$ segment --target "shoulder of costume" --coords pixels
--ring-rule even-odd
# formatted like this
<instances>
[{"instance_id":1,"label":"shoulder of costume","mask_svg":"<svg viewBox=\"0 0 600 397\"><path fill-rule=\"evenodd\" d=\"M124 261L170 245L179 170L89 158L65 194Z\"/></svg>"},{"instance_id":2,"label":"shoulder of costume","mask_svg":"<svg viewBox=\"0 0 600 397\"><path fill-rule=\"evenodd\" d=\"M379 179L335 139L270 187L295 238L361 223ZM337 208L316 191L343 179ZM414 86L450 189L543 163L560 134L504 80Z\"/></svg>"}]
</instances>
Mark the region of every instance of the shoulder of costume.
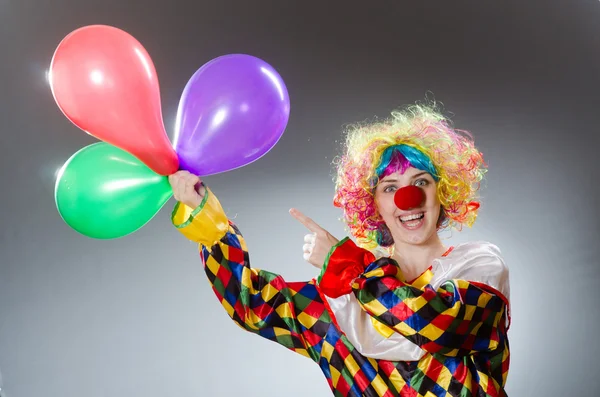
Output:
<instances>
[{"instance_id":1,"label":"shoulder of costume","mask_svg":"<svg viewBox=\"0 0 600 397\"><path fill-rule=\"evenodd\" d=\"M458 244L446 257L438 258L434 261L433 269L434 273L434 278L431 284L439 285L449 279L462 279L486 284L501 292L504 296L509 297L509 270L501 254L500 250L496 245L486 241L475 241Z\"/></svg>"},{"instance_id":2,"label":"shoulder of costume","mask_svg":"<svg viewBox=\"0 0 600 397\"><path fill-rule=\"evenodd\" d=\"M490 242L481 240L476 240L478 241L473 241L461 243L453 247L452 251L446 256L450 257L454 257L459 256L468 257L482 254L487 255L491 257L495 257L502 258L502 252L498 246Z\"/></svg>"}]
</instances>

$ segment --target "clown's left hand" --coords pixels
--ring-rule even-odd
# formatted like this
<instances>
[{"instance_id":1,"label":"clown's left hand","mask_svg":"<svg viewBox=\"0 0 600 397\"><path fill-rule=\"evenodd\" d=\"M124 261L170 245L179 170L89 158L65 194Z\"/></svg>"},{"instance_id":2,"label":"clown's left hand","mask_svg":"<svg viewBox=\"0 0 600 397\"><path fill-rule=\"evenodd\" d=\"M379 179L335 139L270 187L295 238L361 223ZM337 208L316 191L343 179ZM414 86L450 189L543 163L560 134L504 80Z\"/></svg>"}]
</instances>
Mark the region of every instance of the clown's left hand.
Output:
<instances>
[{"instance_id":1,"label":"clown's left hand","mask_svg":"<svg viewBox=\"0 0 600 397\"><path fill-rule=\"evenodd\" d=\"M304 259L311 264L319 269L323 267L325 260L331 249L334 246L340 241L311 219L296 209L292 208L289 213L307 228L307 229L313 233L305 235L303 248L304 254Z\"/></svg>"}]
</instances>

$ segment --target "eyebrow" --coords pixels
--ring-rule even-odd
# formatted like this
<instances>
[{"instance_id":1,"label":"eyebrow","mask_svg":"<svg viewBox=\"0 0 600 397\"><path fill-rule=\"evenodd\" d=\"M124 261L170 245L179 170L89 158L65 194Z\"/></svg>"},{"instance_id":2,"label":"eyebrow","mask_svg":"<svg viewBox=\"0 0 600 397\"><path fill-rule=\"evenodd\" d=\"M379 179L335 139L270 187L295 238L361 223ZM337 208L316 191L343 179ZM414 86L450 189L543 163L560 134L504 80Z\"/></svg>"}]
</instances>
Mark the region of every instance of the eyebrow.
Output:
<instances>
[{"instance_id":1,"label":"eyebrow","mask_svg":"<svg viewBox=\"0 0 600 397\"><path fill-rule=\"evenodd\" d=\"M399 181L396 179L383 179L385 180L381 180L380 183L396 183ZM414 179L420 176L428 174L428 172L424 172L426 171L419 173L412 176L411 179Z\"/></svg>"}]
</instances>

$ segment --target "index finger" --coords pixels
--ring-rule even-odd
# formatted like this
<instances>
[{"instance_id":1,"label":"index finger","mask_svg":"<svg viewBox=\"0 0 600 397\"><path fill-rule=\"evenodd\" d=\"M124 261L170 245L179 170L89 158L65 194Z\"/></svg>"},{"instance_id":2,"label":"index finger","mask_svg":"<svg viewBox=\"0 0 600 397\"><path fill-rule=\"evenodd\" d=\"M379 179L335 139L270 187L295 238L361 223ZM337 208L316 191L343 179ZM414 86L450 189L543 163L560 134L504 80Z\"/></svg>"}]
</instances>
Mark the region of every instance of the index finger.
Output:
<instances>
[{"instance_id":1,"label":"index finger","mask_svg":"<svg viewBox=\"0 0 600 397\"><path fill-rule=\"evenodd\" d=\"M298 210L294 208L293 208L288 212L296 219L301 223L310 231L315 233L325 230L310 218L302 213Z\"/></svg>"}]
</instances>

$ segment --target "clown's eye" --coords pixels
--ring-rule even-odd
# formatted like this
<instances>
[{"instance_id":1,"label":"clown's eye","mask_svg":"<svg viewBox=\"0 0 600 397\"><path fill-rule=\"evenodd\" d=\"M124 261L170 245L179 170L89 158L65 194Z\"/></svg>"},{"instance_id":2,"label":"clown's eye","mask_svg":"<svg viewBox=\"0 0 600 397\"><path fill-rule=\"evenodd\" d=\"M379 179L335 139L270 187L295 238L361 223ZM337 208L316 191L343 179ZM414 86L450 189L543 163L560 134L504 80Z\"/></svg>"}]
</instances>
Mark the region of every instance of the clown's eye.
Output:
<instances>
[{"instance_id":1,"label":"clown's eye","mask_svg":"<svg viewBox=\"0 0 600 397\"><path fill-rule=\"evenodd\" d=\"M396 186L392 185L388 185L390 186L385 187L383 191L386 193L389 193L395 191L396 189L397 191Z\"/></svg>"},{"instance_id":2,"label":"clown's eye","mask_svg":"<svg viewBox=\"0 0 600 397\"><path fill-rule=\"evenodd\" d=\"M429 183L428 182L426 179L419 179L415 182L415 186L420 186L418 187L425 186Z\"/></svg>"}]
</instances>

